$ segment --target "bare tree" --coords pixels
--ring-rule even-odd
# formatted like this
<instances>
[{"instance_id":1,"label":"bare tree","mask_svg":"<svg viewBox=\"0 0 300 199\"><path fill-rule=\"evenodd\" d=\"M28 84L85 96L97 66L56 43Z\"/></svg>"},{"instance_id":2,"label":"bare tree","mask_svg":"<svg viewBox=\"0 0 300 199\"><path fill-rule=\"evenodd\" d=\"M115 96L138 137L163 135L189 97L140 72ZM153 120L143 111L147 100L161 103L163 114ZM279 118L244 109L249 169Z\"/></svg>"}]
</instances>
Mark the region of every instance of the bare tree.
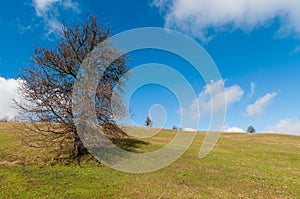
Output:
<instances>
[{"instance_id":1,"label":"bare tree","mask_svg":"<svg viewBox=\"0 0 300 199\"><path fill-rule=\"evenodd\" d=\"M8 122L9 120L10 119L6 116L2 118L0 118L0 122Z\"/></svg>"},{"instance_id":2,"label":"bare tree","mask_svg":"<svg viewBox=\"0 0 300 199\"><path fill-rule=\"evenodd\" d=\"M97 20L91 16L88 22L81 25L72 26L64 25L61 31L62 36L61 40L57 43L56 49L50 49L42 47L37 47L31 60L31 66L24 69L21 78L24 80L19 89L21 93L26 99L26 103L16 102L17 106L22 110L23 119L32 123L25 123L26 127L23 134L23 140L25 144L34 147L46 148L50 147L58 149L57 157L67 154L80 162L80 157L88 152L84 146L77 132L73 117L72 104L72 94L74 83L77 77L80 66L90 53L97 48L98 57L93 59L102 59L110 56L114 57L116 55L108 52L116 53L121 51L114 49L110 51L101 51L101 48L111 48L105 41L110 33L110 29L98 24ZM127 58L123 56L114 60L108 67L103 69L103 75L99 81L95 97L95 109L98 123L114 136L123 134L116 126L112 117L112 113L120 112L124 107L121 102L121 99L117 102L118 106L112 106L112 92L120 94L125 83L120 78L129 71L126 62Z\"/></svg>"},{"instance_id":3,"label":"bare tree","mask_svg":"<svg viewBox=\"0 0 300 199\"><path fill-rule=\"evenodd\" d=\"M152 125L152 121L150 117L151 116L147 116L145 123L146 126L148 127Z\"/></svg>"}]
</instances>

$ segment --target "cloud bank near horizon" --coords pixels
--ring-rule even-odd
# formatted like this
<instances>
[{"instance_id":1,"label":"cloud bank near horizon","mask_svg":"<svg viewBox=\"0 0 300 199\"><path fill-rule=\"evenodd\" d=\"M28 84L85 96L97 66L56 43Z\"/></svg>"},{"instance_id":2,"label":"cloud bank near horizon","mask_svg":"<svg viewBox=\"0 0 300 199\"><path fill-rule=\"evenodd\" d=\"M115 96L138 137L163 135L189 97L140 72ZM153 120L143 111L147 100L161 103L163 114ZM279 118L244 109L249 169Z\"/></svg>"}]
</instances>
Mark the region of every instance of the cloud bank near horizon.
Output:
<instances>
[{"instance_id":1,"label":"cloud bank near horizon","mask_svg":"<svg viewBox=\"0 0 300 199\"><path fill-rule=\"evenodd\" d=\"M12 119L18 115L18 111L13 105L13 99L19 100L21 98L20 97L17 91L17 87L21 84L22 80L18 79L6 79L2 77L0 77L0 91L1 95L0 102L0 119L6 118L11 119Z\"/></svg>"},{"instance_id":2,"label":"cloud bank near horizon","mask_svg":"<svg viewBox=\"0 0 300 199\"><path fill-rule=\"evenodd\" d=\"M287 118L279 121L276 125L272 126L269 126L265 129L269 132L273 133L288 134L292 134L300 136L300 120L298 119L293 119Z\"/></svg>"}]
</instances>

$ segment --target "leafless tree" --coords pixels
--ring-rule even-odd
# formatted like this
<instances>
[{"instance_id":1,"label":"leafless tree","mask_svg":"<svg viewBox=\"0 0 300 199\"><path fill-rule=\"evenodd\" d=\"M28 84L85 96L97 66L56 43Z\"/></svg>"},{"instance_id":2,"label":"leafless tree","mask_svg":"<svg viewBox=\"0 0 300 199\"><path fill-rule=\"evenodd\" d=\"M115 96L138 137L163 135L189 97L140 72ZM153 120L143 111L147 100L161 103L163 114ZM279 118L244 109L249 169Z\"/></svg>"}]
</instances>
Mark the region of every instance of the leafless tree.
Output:
<instances>
[{"instance_id":1,"label":"leafless tree","mask_svg":"<svg viewBox=\"0 0 300 199\"><path fill-rule=\"evenodd\" d=\"M8 122L9 120L10 119L6 116L2 118L0 118L0 122Z\"/></svg>"},{"instance_id":2,"label":"leafless tree","mask_svg":"<svg viewBox=\"0 0 300 199\"><path fill-rule=\"evenodd\" d=\"M88 153L79 136L75 126L72 108L72 94L74 83L77 77L80 66L90 53L97 48L97 57L92 59L102 59L110 56L114 57L119 51L110 47L106 41L111 31L103 25L99 25L95 17L91 16L87 22L81 25L70 26L65 24L60 32L62 36L55 49L51 49L42 47L37 47L31 60L31 66L24 69L20 77L24 80L19 89L20 92L26 100L25 102L15 102L22 111L23 120L26 120L23 136L23 142L31 147L54 148L57 152L56 157L61 157L67 154L80 162L81 155ZM103 75L98 82L98 86L95 95L95 109L98 123L104 127L112 136L119 136L123 134L116 126L113 119L112 114L123 110L123 106L120 98L114 98L116 106L112 106L112 92L120 95L125 84L122 77L128 72L127 59L125 56L120 56L111 63L108 67L104 69ZM111 51L102 51L101 48L111 48Z\"/></svg>"},{"instance_id":3,"label":"leafless tree","mask_svg":"<svg viewBox=\"0 0 300 199\"><path fill-rule=\"evenodd\" d=\"M151 116L147 116L145 123L146 126L148 127L152 125L152 121L150 117Z\"/></svg>"}]
</instances>

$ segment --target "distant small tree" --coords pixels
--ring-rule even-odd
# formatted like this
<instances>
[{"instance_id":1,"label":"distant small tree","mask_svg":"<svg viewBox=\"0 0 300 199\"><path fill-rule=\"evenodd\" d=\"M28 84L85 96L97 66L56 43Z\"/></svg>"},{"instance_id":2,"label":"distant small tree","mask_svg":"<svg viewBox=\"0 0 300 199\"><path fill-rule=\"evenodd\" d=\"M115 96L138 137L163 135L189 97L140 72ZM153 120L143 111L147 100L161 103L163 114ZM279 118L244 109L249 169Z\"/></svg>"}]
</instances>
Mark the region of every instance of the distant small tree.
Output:
<instances>
[{"instance_id":1,"label":"distant small tree","mask_svg":"<svg viewBox=\"0 0 300 199\"><path fill-rule=\"evenodd\" d=\"M150 117L151 116L147 116L145 123L146 126L148 127L152 125L152 121Z\"/></svg>"},{"instance_id":2,"label":"distant small tree","mask_svg":"<svg viewBox=\"0 0 300 199\"><path fill-rule=\"evenodd\" d=\"M8 122L9 120L9 118L8 117L4 117L0 119L0 122Z\"/></svg>"},{"instance_id":3,"label":"distant small tree","mask_svg":"<svg viewBox=\"0 0 300 199\"><path fill-rule=\"evenodd\" d=\"M247 130L248 133L252 133L256 132L255 128L251 125L250 125Z\"/></svg>"},{"instance_id":4,"label":"distant small tree","mask_svg":"<svg viewBox=\"0 0 300 199\"><path fill-rule=\"evenodd\" d=\"M171 128L174 130L178 130L178 126L177 128L175 125Z\"/></svg>"}]
</instances>

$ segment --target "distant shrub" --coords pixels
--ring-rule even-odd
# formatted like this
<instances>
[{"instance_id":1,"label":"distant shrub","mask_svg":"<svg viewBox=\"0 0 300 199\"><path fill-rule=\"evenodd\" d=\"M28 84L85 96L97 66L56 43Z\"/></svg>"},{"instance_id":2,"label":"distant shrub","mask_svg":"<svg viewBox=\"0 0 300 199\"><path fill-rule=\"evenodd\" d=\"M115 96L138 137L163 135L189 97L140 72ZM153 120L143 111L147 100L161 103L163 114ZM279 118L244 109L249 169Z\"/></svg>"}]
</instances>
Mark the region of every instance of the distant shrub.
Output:
<instances>
[{"instance_id":1,"label":"distant shrub","mask_svg":"<svg viewBox=\"0 0 300 199\"><path fill-rule=\"evenodd\" d=\"M4 117L0 119L0 122L9 122L9 118L8 117Z\"/></svg>"},{"instance_id":2,"label":"distant shrub","mask_svg":"<svg viewBox=\"0 0 300 199\"><path fill-rule=\"evenodd\" d=\"M171 128L174 130L178 130L178 126L177 128L175 125Z\"/></svg>"},{"instance_id":3,"label":"distant shrub","mask_svg":"<svg viewBox=\"0 0 300 199\"><path fill-rule=\"evenodd\" d=\"M252 133L256 132L255 128L251 125L250 125L247 130L248 133Z\"/></svg>"},{"instance_id":4,"label":"distant shrub","mask_svg":"<svg viewBox=\"0 0 300 199\"><path fill-rule=\"evenodd\" d=\"M147 127L152 126L152 122L153 123L150 117L151 116L147 116L145 123L145 124Z\"/></svg>"}]
</instances>

